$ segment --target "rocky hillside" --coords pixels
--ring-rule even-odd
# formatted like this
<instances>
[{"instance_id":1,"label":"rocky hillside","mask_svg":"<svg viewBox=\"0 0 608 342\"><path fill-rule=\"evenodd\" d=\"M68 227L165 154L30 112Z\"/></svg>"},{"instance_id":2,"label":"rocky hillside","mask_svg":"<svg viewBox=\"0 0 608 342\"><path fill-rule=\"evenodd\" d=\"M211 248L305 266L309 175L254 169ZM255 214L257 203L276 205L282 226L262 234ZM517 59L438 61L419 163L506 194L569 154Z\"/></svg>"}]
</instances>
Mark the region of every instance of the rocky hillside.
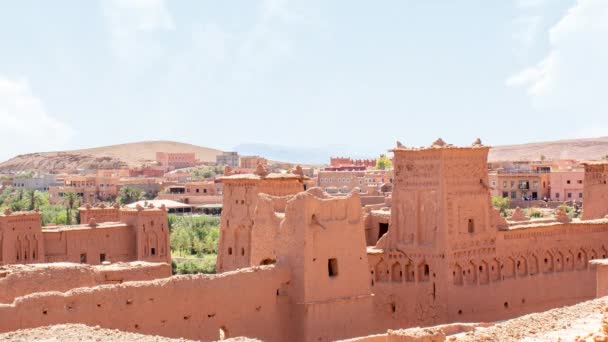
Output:
<instances>
[{"instance_id":1,"label":"rocky hillside","mask_svg":"<svg viewBox=\"0 0 608 342\"><path fill-rule=\"evenodd\" d=\"M556 159L597 160L601 159L608 154L608 137L568 140L513 145L495 146L490 150L489 161L519 160L539 160L542 154L547 160Z\"/></svg>"},{"instance_id":2,"label":"rocky hillside","mask_svg":"<svg viewBox=\"0 0 608 342\"><path fill-rule=\"evenodd\" d=\"M87 149L57 152L46 152L21 155L15 157L0 164L0 172L12 172L28 170L32 170L44 172L59 169L99 169L118 168L122 166L138 166L144 163L154 161L156 152L194 152L200 161L215 161L215 157L222 151L214 149L188 144L169 141L148 141L143 142L114 145Z\"/></svg>"}]
</instances>

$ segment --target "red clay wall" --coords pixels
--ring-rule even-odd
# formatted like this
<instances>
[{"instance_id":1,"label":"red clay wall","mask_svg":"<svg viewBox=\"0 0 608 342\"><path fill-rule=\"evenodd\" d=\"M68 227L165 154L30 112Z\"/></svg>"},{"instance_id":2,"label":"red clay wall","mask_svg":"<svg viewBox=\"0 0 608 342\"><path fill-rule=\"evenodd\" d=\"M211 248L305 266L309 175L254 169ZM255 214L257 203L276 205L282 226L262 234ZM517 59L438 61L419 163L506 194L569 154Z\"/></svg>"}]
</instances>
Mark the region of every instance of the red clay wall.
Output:
<instances>
[{"instance_id":1,"label":"red clay wall","mask_svg":"<svg viewBox=\"0 0 608 342\"><path fill-rule=\"evenodd\" d=\"M279 341L294 340L286 334L292 329L288 323L289 313L281 310L280 302L285 299L277 295L277 290L289 280L289 270L267 266L262 268L244 270L212 276L203 275L181 276L146 282L137 282L78 289L63 293L41 293L19 298L13 304L7 305L0 304L0 331L6 331L71 322L148 334L206 340L218 340L220 328L225 329L228 337L245 336L259 338L265 341Z\"/></svg>"},{"instance_id":2,"label":"red clay wall","mask_svg":"<svg viewBox=\"0 0 608 342\"><path fill-rule=\"evenodd\" d=\"M100 255L105 253L105 260L112 262L136 260L135 247L135 233L131 227L123 224L120 224L113 227L103 227L91 228L83 225L82 229L74 228L63 228L55 230L45 230L43 234L46 251L46 262L66 262L81 263L81 254L86 255L86 263L94 265L101 264Z\"/></svg>"},{"instance_id":3,"label":"red clay wall","mask_svg":"<svg viewBox=\"0 0 608 342\"><path fill-rule=\"evenodd\" d=\"M89 287L102 284L119 283L126 281L145 280L164 278L171 276L171 266L167 264L156 264L141 262L114 264L105 266L95 266L67 263L60 263L4 266L0 268L0 303L12 303L15 298L34 293L54 291L64 292L78 287Z\"/></svg>"}]
</instances>

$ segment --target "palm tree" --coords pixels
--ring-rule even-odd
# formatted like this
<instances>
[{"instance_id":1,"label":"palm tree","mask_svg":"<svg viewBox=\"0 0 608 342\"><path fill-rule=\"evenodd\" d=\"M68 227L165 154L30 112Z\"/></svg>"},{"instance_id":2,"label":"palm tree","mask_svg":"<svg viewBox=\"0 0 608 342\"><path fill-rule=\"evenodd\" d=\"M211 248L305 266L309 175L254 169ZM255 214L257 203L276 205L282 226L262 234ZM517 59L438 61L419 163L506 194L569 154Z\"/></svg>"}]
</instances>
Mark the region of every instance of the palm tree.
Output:
<instances>
[{"instance_id":1,"label":"palm tree","mask_svg":"<svg viewBox=\"0 0 608 342\"><path fill-rule=\"evenodd\" d=\"M138 201L142 199L143 198L143 194L141 190L136 188L134 188L127 186L125 186L120 189L118 196L118 201L122 204L130 204Z\"/></svg>"},{"instance_id":2,"label":"palm tree","mask_svg":"<svg viewBox=\"0 0 608 342\"><path fill-rule=\"evenodd\" d=\"M12 194L10 196L9 201L9 205L12 211L15 211L13 212L24 210L25 206L24 202L25 192L23 188L20 188Z\"/></svg>"},{"instance_id":3,"label":"palm tree","mask_svg":"<svg viewBox=\"0 0 608 342\"><path fill-rule=\"evenodd\" d=\"M77 207L78 206L79 198L77 194L73 192L68 192L64 194L64 205L66 209L66 224L71 226L72 222L72 215L73 209Z\"/></svg>"},{"instance_id":4,"label":"palm tree","mask_svg":"<svg viewBox=\"0 0 608 342\"><path fill-rule=\"evenodd\" d=\"M42 200L42 198L40 192L33 189L29 190L28 189L25 195L26 200L27 198L28 210L33 210L36 208L40 207Z\"/></svg>"}]
</instances>

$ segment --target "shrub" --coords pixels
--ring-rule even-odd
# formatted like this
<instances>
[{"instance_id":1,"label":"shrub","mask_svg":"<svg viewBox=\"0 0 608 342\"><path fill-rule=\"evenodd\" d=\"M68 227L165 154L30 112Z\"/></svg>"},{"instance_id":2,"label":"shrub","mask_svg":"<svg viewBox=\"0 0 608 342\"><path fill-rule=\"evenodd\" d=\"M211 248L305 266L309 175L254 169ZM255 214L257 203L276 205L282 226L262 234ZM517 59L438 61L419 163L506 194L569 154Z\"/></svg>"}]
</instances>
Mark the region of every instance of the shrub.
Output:
<instances>
[{"instance_id":1,"label":"shrub","mask_svg":"<svg viewBox=\"0 0 608 342\"><path fill-rule=\"evenodd\" d=\"M509 209L510 205L510 199L506 197L502 197L494 196L496 197L492 197L492 205L499 210L500 213L503 217L507 215L507 209Z\"/></svg>"},{"instance_id":2,"label":"shrub","mask_svg":"<svg viewBox=\"0 0 608 342\"><path fill-rule=\"evenodd\" d=\"M176 269L174 274L196 274L200 273L209 274L214 274L216 270L216 255L210 255L200 260L189 260L176 262Z\"/></svg>"},{"instance_id":3,"label":"shrub","mask_svg":"<svg viewBox=\"0 0 608 342\"><path fill-rule=\"evenodd\" d=\"M529 208L527 216L528 216L532 218L540 218L544 217L544 215L542 211L536 208Z\"/></svg>"}]
</instances>

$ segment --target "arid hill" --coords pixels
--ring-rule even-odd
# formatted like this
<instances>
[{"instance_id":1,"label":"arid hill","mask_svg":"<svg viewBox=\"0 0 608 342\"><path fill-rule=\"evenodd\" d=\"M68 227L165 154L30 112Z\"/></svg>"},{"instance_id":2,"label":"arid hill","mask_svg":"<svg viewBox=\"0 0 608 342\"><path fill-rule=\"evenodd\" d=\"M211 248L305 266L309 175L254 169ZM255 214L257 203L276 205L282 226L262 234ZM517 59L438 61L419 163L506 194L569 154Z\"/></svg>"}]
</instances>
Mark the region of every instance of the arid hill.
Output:
<instances>
[{"instance_id":1,"label":"arid hill","mask_svg":"<svg viewBox=\"0 0 608 342\"><path fill-rule=\"evenodd\" d=\"M117 168L123 166L138 166L144 163L154 161L156 151L175 152L194 152L201 161L215 161L215 157L223 151L189 144L169 141L148 141L77 150L53 152L45 152L20 155L4 162L0 163L0 172L13 172L33 170L43 172L60 169L100 169ZM608 154L608 137L597 138L555 141L514 145L495 146L490 150L489 161L514 160L539 160L543 155L548 159L562 159L597 160Z\"/></svg>"},{"instance_id":2,"label":"arid hill","mask_svg":"<svg viewBox=\"0 0 608 342\"><path fill-rule=\"evenodd\" d=\"M599 138L581 139L567 140L513 145L495 146L490 150L489 157L489 161L520 160L539 160L543 155L547 159L599 160L604 156L608 155L608 137L603 137Z\"/></svg>"},{"instance_id":3,"label":"arid hill","mask_svg":"<svg viewBox=\"0 0 608 342\"><path fill-rule=\"evenodd\" d=\"M67 151L33 153L17 156L4 162L0 163L0 172L12 172L28 170L45 171L60 169L99 169L118 168L122 166L138 166L144 163L154 161L156 152L194 152L200 161L215 161L216 155L221 154L219 150L183 143L168 141L146 141L86 149Z\"/></svg>"}]
</instances>

